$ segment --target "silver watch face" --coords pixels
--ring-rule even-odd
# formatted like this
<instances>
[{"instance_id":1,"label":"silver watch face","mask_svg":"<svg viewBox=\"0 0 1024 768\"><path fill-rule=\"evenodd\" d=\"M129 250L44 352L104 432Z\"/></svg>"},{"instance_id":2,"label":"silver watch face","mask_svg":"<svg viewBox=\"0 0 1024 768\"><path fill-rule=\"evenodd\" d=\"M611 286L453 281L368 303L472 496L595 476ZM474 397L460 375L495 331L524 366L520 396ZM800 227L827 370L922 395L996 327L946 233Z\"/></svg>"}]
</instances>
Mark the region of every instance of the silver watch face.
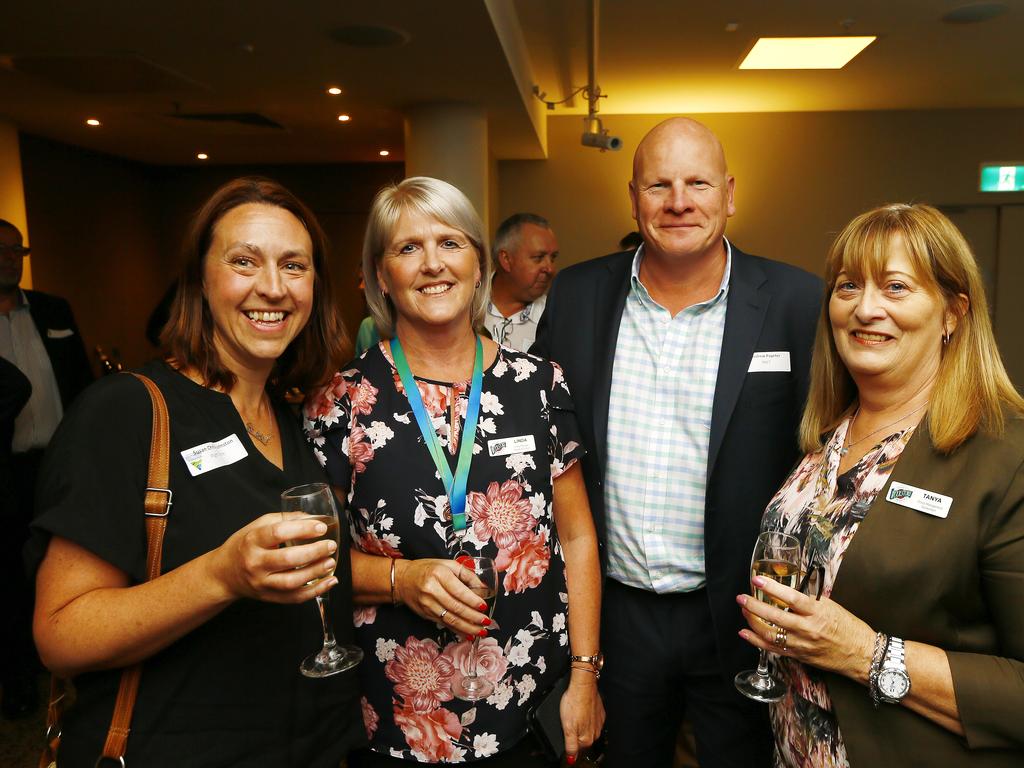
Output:
<instances>
[{"instance_id":1,"label":"silver watch face","mask_svg":"<svg viewBox=\"0 0 1024 768\"><path fill-rule=\"evenodd\" d=\"M877 683L879 691L885 698L900 700L908 693L910 686L910 678L904 671L896 669L883 669L878 676Z\"/></svg>"}]
</instances>

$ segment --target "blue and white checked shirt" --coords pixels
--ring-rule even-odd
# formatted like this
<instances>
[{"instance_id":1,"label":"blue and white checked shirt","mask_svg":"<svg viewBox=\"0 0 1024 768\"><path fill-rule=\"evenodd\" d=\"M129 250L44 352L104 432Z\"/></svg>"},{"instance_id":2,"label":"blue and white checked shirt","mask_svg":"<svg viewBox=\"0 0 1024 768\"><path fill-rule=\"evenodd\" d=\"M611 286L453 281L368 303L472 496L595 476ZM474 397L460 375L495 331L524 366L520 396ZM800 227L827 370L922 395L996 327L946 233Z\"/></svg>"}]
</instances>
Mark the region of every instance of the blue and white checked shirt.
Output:
<instances>
[{"instance_id":1,"label":"blue and white checked shirt","mask_svg":"<svg viewBox=\"0 0 1024 768\"><path fill-rule=\"evenodd\" d=\"M731 264L731 246L726 239L727 262L720 289L712 299L682 310L674 317L651 297L639 278L643 247L639 248L633 262L630 288L619 329L610 393L605 491L609 576L624 584L659 593L683 592L698 589L705 584L704 535L705 497L711 419L726 313Z\"/></svg>"}]
</instances>

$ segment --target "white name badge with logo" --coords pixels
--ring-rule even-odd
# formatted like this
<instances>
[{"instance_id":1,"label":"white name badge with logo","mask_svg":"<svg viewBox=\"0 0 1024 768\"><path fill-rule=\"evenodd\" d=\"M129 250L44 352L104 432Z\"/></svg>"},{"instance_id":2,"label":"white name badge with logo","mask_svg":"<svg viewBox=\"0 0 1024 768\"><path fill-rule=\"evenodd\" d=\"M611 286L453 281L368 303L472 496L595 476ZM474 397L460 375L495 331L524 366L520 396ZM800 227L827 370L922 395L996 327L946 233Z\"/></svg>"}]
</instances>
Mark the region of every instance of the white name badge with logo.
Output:
<instances>
[{"instance_id":1,"label":"white name badge with logo","mask_svg":"<svg viewBox=\"0 0 1024 768\"><path fill-rule=\"evenodd\" d=\"M534 435L524 435L510 438L500 438L488 441L488 454L492 457L532 452L536 449Z\"/></svg>"},{"instance_id":2,"label":"white name badge with logo","mask_svg":"<svg viewBox=\"0 0 1024 768\"><path fill-rule=\"evenodd\" d=\"M248 455L244 446L235 433L216 442L205 443L186 450L180 453L193 477L239 461Z\"/></svg>"},{"instance_id":3,"label":"white name badge with logo","mask_svg":"<svg viewBox=\"0 0 1024 768\"><path fill-rule=\"evenodd\" d=\"M770 372L791 372L790 351L769 351L767 352L755 352L752 357L750 365L748 369L748 373Z\"/></svg>"},{"instance_id":4,"label":"white name badge with logo","mask_svg":"<svg viewBox=\"0 0 1024 768\"><path fill-rule=\"evenodd\" d=\"M886 497L887 501L927 514L941 518L947 518L953 501L952 497L947 496L898 482L892 482Z\"/></svg>"}]
</instances>

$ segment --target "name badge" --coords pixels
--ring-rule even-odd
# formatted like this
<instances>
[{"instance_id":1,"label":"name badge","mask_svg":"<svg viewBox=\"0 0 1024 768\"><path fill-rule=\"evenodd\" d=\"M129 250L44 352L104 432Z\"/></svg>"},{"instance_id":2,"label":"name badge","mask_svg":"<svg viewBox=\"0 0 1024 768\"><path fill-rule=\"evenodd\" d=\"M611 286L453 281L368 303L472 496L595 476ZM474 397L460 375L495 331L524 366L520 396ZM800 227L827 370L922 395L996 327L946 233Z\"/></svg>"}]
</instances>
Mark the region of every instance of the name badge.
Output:
<instances>
[{"instance_id":1,"label":"name badge","mask_svg":"<svg viewBox=\"0 0 1024 768\"><path fill-rule=\"evenodd\" d=\"M944 519L947 517L953 501L952 497L947 496L898 482L892 482L885 500L920 512Z\"/></svg>"},{"instance_id":2,"label":"name badge","mask_svg":"<svg viewBox=\"0 0 1024 768\"><path fill-rule=\"evenodd\" d=\"M488 441L488 454L492 457L523 453L533 452L536 448L533 434L507 438L500 438Z\"/></svg>"},{"instance_id":3,"label":"name badge","mask_svg":"<svg viewBox=\"0 0 1024 768\"><path fill-rule=\"evenodd\" d=\"M755 352L752 357L750 365L748 369L748 373L768 372L791 372L790 351L769 351L767 352Z\"/></svg>"},{"instance_id":4,"label":"name badge","mask_svg":"<svg viewBox=\"0 0 1024 768\"><path fill-rule=\"evenodd\" d=\"M210 442L199 445L181 452L190 474L194 477L224 466L232 464L244 458L249 455L237 435L233 434L216 442Z\"/></svg>"}]
</instances>

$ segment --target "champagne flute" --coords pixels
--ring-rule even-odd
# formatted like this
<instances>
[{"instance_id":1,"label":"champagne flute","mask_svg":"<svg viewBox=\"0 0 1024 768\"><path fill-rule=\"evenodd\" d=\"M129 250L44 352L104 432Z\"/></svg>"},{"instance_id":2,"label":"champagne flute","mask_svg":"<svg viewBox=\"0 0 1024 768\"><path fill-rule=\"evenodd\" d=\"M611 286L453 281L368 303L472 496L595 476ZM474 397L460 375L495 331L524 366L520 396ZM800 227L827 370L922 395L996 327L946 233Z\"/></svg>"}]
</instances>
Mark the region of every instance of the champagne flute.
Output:
<instances>
[{"instance_id":1,"label":"champagne flute","mask_svg":"<svg viewBox=\"0 0 1024 768\"><path fill-rule=\"evenodd\" d=\"M800 573L800 543L794 536L776 531L759 534L753 553L751 565L751 577L760 576L772 579L791 588L796 588ZM768 671L767 651L761 649L757 669L739 673L735 678L735 684L738 691L749 698L764 703L779 701L785 695L786 685ZM763 601L783 610L788 610L788 605L782 601L764 594L763 590L753 585L752 589L755 599Z\"/></svg>"},{"instance_id":2,"label":"champagne flute","mask_svg":"<svg viewBox=\"0 0 1024 768\"><path fill-rule=\"evenodd\" d=\"M326 534L310 539L299 539L286 542L286 547L331 539L338 545L334 560L339 560L342 543L340 522L333 492L326 483L314 483L289 488L281 494L282 508L284 512L301 511L327 525ZM304 676L314 678L326 677L348 670L360 663L363 657L363 651L354 645L339 646L335 640L328 592L316 597L323 631L323 646L321 650L308 656L300 665L300 671ZM333 575L333 571L312 580L311 584Z\"/></svg>"},{"instance_id":3,"label":"champagne flute","mask_svg":"<svg viewBox=\"0 0 1024 768\"><path fill-rule=\"evenodd\" d=\"M497 572L493 559L486 557L472 557L463 555L457 558L458 562L472 574L473 583L469 584L470 589L487 604L487 616L492 616L497 595ZM472 642L470 653L470 666L472 674L464 677L452 686L453 695L460 700L469 701L477 701L488 697L494 691L494 685L490 680L477 674L477 649L480 637L476 635Z\"/></svg>"}]
</instances>

